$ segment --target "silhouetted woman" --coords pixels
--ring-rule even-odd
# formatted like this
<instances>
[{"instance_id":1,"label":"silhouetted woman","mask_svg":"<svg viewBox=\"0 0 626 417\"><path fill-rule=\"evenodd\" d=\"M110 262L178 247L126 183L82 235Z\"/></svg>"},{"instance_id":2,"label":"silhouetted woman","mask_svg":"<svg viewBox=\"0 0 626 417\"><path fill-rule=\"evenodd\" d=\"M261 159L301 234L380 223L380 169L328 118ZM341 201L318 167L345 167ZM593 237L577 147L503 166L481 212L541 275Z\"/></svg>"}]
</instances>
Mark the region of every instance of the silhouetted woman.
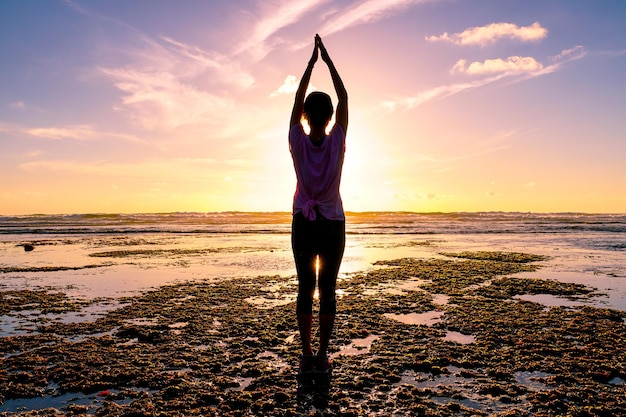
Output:
<instances>
[{"instance_id":1,"label":"silhouetted woman","mask_svg":"<svg viewBox=\"0 0 626 417\"><path fill-rule=\"evenodd\" d=\"M299 286L296 312L302 347L302 355L300 361L300 374L314 373L329 374L331 369L327 351L334 324L336 309L335 286L345 246L345 216L339 191L344 157L346 132L348 123L348 99L345 87L320 37L316 34L313 54L299 84L290 121L289 144L297 179L297 185L293 203L292 246L298 277ZM338 99L334 125L327 135L327 127L333 114L333 106L329 95L321 92L313 92L304 99L314 65L319 53L328 67ZM319 292L319 311L320 343L317 354L313 355L311 340L313 298L317 280ZM310 133L306 134L301 122L303 116L309 124Z\"/></svg>"}]
</instances>

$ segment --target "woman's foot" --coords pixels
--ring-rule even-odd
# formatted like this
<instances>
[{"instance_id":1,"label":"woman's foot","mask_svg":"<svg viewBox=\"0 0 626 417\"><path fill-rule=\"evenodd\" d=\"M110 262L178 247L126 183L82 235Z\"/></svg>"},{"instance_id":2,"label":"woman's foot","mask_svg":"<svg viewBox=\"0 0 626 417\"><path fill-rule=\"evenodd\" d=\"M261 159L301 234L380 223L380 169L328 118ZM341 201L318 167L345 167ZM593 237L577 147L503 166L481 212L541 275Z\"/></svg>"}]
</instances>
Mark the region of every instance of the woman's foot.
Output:
<instances>
[{"instance_id":1,"label":"woman's foot","mask_svg":"<svg viewBox=\"0 0 626 417\"><path fill-rule=\"evenodd\" d=\"M329 358L326 354L319 354L315 356L314 372L320 374L331 374L332 366Z\"/></svg>"},{"instance_id":2,"label":"woman's foot","mask_svg":"<svg viewBox=\"0 0 626 417\"><path fill-rule=\"evenodd\" d=\"M299 362L299 374L304 375L313 374L316 363L316 357L312 355L301 355Z\"/></svg>"}]
</instances>

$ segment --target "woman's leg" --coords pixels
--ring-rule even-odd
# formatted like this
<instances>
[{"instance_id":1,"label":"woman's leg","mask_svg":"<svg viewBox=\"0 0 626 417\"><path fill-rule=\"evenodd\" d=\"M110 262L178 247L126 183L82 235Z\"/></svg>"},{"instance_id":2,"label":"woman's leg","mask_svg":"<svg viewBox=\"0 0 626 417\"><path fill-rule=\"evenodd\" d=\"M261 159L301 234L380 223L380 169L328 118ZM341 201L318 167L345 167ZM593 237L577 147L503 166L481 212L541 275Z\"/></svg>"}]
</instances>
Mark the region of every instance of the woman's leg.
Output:
<instances>
[{"instance_id":1,"label":"woman's leg","mask_svg":"<svg viewBox=\"0 0 626 417\"><path fill-rule=\"evenodd\" d=\"M292 246L298 279L298 291L296 311L298 326L301 339L302 349L302 355L312 355L311 339L312 319L312 310L313 300L316 282L316 270L315 263L317 256L314 245L313 230L313 223L304 218L301 213L293 216L292 227Z\"/></svg>"},{"instance_id":2,"label":"woman's leg","mask_svg":"<svg viewBox=\"0 0 626 417\"><path fill-rule=\"evenodd\" d=\"M324 220L324 236L321 240L320 245L319 280L320 312L319 316L320 328L320 343L318 355L326 356L330 339L334 326L336 311L336 283L345 247L345 221L332 221Z\"/></svg>"}]
</instances>

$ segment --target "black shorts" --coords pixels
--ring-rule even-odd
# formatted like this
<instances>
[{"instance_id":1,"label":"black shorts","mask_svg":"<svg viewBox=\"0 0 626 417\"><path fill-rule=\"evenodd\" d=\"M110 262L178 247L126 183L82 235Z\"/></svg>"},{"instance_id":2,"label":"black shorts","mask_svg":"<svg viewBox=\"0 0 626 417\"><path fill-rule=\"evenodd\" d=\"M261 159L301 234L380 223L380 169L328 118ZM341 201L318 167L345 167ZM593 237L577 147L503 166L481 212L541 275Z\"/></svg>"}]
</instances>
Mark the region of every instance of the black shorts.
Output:
<instances>
[{"instance_id":1,"label":"black shorts","mask_svg":"<svg viewBox=\"0 0 626 417\"><path fill-rule=\"evenodd\" d=\"M297 314L312 314L313 299L317 280L319 290L320 308L320 314L336 314L335 290L337 278L345 247L345 221L328 220L318 214L316 220L312 221L306 219L302 213L298 213L293 216L292 225L292 246L298 277L299 286L297 302ZM316 276L316 261L319 256L319 276Z\"/></svg>"}]
</instances>

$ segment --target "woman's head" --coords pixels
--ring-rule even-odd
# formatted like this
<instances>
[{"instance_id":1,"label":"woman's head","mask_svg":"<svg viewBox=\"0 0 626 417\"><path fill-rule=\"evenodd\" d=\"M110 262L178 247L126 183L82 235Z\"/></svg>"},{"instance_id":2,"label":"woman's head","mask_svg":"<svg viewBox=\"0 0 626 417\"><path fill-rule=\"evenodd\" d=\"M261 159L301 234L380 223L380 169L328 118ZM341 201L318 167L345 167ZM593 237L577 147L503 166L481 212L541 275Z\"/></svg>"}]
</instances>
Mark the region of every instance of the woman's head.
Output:
<instances>
[{"instance_id":1,"label":"woman's head","mask_svg":"<svg viewBox=\"0 0 626 417\"><path fill-rule=\"evenodd\" d=\"M331 99L328 94L321 92L312 92L307 97L304 103L304 113L309 125L322 128L326 126L330 120L333 114L333 107Z\"/></svg>"}]
</instances>

